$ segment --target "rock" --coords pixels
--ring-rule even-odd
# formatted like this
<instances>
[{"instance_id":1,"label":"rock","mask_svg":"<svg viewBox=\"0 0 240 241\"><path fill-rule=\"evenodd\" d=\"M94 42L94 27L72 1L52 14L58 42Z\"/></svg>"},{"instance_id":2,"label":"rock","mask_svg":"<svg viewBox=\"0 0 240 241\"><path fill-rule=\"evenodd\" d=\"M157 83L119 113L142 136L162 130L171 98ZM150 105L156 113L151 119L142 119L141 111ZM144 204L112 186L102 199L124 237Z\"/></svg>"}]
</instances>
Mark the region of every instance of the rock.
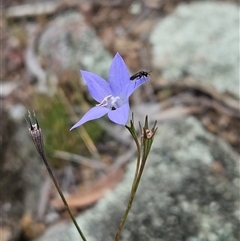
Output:
<instances>
[{"instance_id":1,"label":"rock","mask_svg":"<svg viewBox=\"0 0 240 241\"><path fill-rule=\"evenodd\" d=\"M1 88L0 97L3 99L7 97L19 87L19 84L15 81L0 81Z\"/></svg>"},{"instance_id":2,"label":"rock","mask_svg":"<svg viewBox=\"0 0 240 241\"><path fill-rule=\"evenodd\" d=\"M232 3L213 1L200 1L189 4L180 4L174 13L168 16L157 24L150 37L150 40L153 46L152 51L154 67L162 72L164 77L170 81L175 81L184 76L191 76L197 79L213 86L220 92L230 92L239 98L239 90L235 87L239 85L239 14L237 5Z\"/></svg>"},{"instance_id":3,"label":"rock","mask_svg":"<svg viewBox=\"0 0 240 241\"><path fill-rule=\"evenodd\" d=\"M201 124L194 117L184 117L159 124L153 147L144 171L137 194L121 237L121 241L174 241L180 240L193 241L199 241L206 240L210 241L221 240L238 241L239 213L238 209L239 199L239 185L238 156L227 143L204 130ZM112 241L118 225L126 206L135 168L135 161L128 166L124 180L115 190L111 191L94 207L79 216L77 220L83 231L88 241ZM79 240L79 235L72 224L64 224L57 232L47 231L38 241L52 241Z\"/></svg>"},{"instance_id":4,"label":"rock","mask_svg":"<svg viewBox=\"0 0 240 241\"><path fill-rule=\"evenodd\" d=\"M107 78L109 68L112 58L109 53L105 50L103 45L99 38L96 35L93 29L85 23L83 16L79 13L73 11L60 15L50 22L46 29L42 34L39 41L39 54L44 60L45 65L53 74L63 70L71 70L78 71L81 69L88 70Z\"/></svg>"},{"instance_id":5,"label":"rock","mask_svg":"<svg viewBox=\"0 0 240 241\"><path fill-rule=\"evenodd\" d=\"M44 166L42 164L29 135L26 123L23 114L24 108L21 104L12 106L7 111L3 106L1 115L2 115L1 121L2 127L0 130L1 158L0 173L1 179L0 186L3 193L0 204L1 206L3 221L3 225L7 226L11 234L8 240L12 240L13 241L18 240L21 233L21 218L27 213L36 215L38 208L36 200L40 199L40 190L44 176L43 171Z\"/></svg>"}]
</instances>

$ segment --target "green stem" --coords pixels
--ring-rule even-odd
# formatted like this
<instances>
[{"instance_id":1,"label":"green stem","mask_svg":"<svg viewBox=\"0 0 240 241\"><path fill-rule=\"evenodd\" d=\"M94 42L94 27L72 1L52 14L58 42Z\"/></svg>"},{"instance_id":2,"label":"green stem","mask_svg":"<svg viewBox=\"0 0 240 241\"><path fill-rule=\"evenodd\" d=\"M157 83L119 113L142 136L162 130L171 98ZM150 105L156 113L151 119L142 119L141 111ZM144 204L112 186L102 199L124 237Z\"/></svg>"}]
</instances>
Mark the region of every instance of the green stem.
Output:
<instances>
[{"instance_id":1,"label":"green stem","mask_svg":"<svg viewBox=\"0 0 240 241\"><path fill-rule=\"evenodd\" d=\"M63 194L57 181L52 171L44 154L45 153L42 153L40 154L48 171L50 176L53 181L58 192L67 210L73 222L81 237L83 241L87 241L87 240L84 235L77 223L76 220L73 215Z\"/></svg>"},{"instance_id":2,"label":"green stem","mask_svg":"<svg viewBox=\"0 0 240 241\"><path fill-rule=\"evenodd\" d=\"M133 201L136 193L138 184L139 184L138 178L140 169L138 169L142 166L140 166L141 160L141 147L137 138L137 137L136 133L132 131L129 127L126 126L129 131L133 137L134 140L136 144L137 150L138 155L137 160L136 168L133 182L131 190L131 192L127 207L119 225L118 229L115 236L115 241L119 241L121 232L125 223L129 212L132 206ZM137 183L137 186L136 185Z\"/></svg>"},{"instance_id":3,"label":"green stem","mask_svg":"<svg viewBox=\"0 0 240 241\"><path fill-rule=\"evenodd\" d=\"M147 159L143 160L142 159L140 169L138 174L134 187L135 185L134 191L134 195L135 195L138 188L141 177L145 166L146 160Z\"/></svg>"},{"instance_id":4,"label":"green stem","mask_svg":"<svg viewBox=\"0 0 240 241\"><path fill-rule=\"evenodd\" d=\"M129 212L132 206L133 201L136 193L136 189L137 189L136 185L138 178L137 179L138 175L138 168L136 168L135 176L134 179L132 187L132 189L128 203L127 208L125 211L125 212L122 218L117 231L115 237L114 241L119 241L121 232L125 223ZM138 152L138 164L140 160L140 156ZM140 164L136 165L139 166L139 165Z\"/></svg>"},{"instance_id":5,"label":"green stem","mask_svg":"<svg viewBox=\"0 0 240 241\"><path fill-rule=\"evenodd\" d=\"M137 139L135 140L134 138L137 148L137 152L138 154L136 168L134 178L134 180L132 186L131 192L132 194L135 185L135 181L136 182L139 171L139 169L141 161L141 148Z\"/></svg>"},{"instance_id":6,"label":"green stem","mask_svg":"<svg viewBox=\"0 0 240 241\"><path fill-rule=\"evenodd\" d=\"M141 146L139 143L137 135L136 130L134 127L133 118L130 122L130 127L126 126L127 130L128 129L132 136L136 144L138 154L136 168L133 182L131 192L128 203L127 207L119 225L118 229L116 233L114 241L119 241L121 232L126 221L129 212L132 206L140 181L146 162L149 153L153 142L153 137L155 134L157 129L156 126L156 122L151 130L149 130L148 125L148 117L146 116L145 120L145 124L143 128L142 127L140 123L139 122L140 128L142 132L141 141Z\"/></svg>"}]
</instances>

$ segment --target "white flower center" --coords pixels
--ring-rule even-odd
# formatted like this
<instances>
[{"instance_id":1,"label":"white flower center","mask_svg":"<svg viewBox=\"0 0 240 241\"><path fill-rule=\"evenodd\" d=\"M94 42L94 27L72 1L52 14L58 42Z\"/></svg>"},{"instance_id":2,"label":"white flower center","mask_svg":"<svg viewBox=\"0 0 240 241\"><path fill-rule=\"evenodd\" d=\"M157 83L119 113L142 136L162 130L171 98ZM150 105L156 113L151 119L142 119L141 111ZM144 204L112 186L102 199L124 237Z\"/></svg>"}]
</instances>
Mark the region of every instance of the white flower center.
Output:
<instances>
[{"instance_id":1,"label":"white flower center","mask_svg":"<svg viewBox=\"0 0 240 241\"><path fill-rule=\"evenodd\" d=\"M115 96L109 95L107 96L103 99L101 103L100 103L95 106L100 106L105 107L111 110L115 110L120 107L121 107L122 103L120 102L122 102L120 97L119 96Z\"/></svg>"},{"instance_id":2,"label":"white flower center","mask_svg":"<svg viewBox=\"0 0 240 241\"><path fill-rule=\"evenodd\" d=\"M119 96L113 97L113 95L110 99L111 103L110 103L112 107L116 107L119 108L120 107L118 102L116 101L120 100L120 97Z\"/></svg>"}]
</instances>

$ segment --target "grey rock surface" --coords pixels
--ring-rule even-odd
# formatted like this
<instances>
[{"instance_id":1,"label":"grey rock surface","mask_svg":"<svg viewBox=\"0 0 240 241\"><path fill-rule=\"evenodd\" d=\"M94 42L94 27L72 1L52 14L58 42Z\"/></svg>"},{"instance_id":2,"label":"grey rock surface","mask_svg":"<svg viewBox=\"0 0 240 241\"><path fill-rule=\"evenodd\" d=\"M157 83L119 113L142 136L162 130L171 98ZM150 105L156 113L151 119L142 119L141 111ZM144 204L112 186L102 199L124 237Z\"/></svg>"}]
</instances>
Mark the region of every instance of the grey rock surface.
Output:
<instances>
[{"instance_id":1,"label":"grey rock surface","mask_svg":"<svg viewBox=\"0 0 240 241\"><path fill-rule=\"evenodd\" d=\"M159 124L159 128L157 132L152 150L145 168L135 200L122 234L122 241L196 241L238 241L239 215L239 167L238 156L228 144L205 131L200 123L193 117L185 117ZM135 161L128 166L124 180L116 189L110 192L92 208L79 216L77 220L86 236L88 241L112 241L116 230L126 205L135 169ZM38 241L71 241L79 240L79 236L72 224L65 224L64 228L56 229L59 231L48 230Z\"/></svg>"},{"instance_id":2,"label":"grey rock surface","mask_svg":"<svg viewBox=\"0 0 240 241\"><path fill-rule=\"evenodd\" d=\"M53 20L49 24L41 35L38 48L39 54L44 60L47 68L53 72L58 72L62 70L74 70L78 71L81 69L87 70L99 74L106 79L112 58L109 53L105 50L103 45L93 30L85 21L81 14L73 11L58 16Z\"/></svg>"},{"instance_id":3,"label":"grey rock surface","mask_svg":"<svg viewBox=\"0 0 240 241\"><path fill-rule=\"evenodd\" d=\"M6 235L9 231L8 239L3 239L3 232L1 232L1 240L18 240L22 231L22 225L21 221L25 213L31 213L38 214L38 206L35 201L41 199L39 191L41 189L42 183L46 175L44 167L34 146L31 139L24 117L26 110L21 104L16 104L6 109L3 105L1 111L1 118L0 139L1 153L0 172L1 180L0 184L1 192L1 198L0 202L1 210L2 227L7 226L6 231L7 229Z\"/></svg>"},{"instance_id":4,"label":"grey rock surface","mask_svg":"<svg viewBox=\"0 0 240 241\"><path fill-rule=\"evenodd\" d=\"M239 9L236 4L216 1L200 1L189 4L180 4L173 14L169 15L158 23L150 36L150 40L153 46L152 51L154 67L162 72L164 77L170 81L175 81L184 76L191 76L197 79L213 86L220 92L230 92L236 96L239 96L239 35L240 28L239 21Z\"/></svg>"}]
</instances>

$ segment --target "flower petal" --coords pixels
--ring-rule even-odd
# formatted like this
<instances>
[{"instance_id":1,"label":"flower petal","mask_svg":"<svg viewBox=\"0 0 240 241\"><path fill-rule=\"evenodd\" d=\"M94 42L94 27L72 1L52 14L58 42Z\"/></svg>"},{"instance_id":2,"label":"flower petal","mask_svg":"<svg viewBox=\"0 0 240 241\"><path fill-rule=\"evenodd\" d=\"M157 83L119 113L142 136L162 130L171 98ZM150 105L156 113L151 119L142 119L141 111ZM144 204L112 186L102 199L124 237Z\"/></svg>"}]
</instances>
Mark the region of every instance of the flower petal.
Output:
<instances>
[{"instance_id":1,"label":"flower petal","mask_svg":"<svg viewBox=\"0 0 240 241\"><path fill-rule=\"evenodd\" d=\"M126 91L128 88L129 83L130 85L130 77L127 66L122 58L118 52L113 59L112 63L110 67L109 74L109 84L113 95L116 96L120 96L124 97L126 95Z\"/></svg>"},{"instance_id":2,"label":"flower petal","mask_svg":"<svg viewBox=\"0 0 240 241\"><path fill-rule=\"evenodd\" d=\"M96 119L97 119L103 116L110 111L110 110L105 107L97 106L92 108L87 112L85 114L76 124L71 127L70 131L75 128L78 127L83 124L91 120Z\"/></svg>"},{"instance_id":3,"label":"flower petal","mask_svg":"<svg viewBox=\"0 0 240 241\"><path fill-rule=\"evenodd\" d=\"M131 83L128 88L127 92L127 96L125 97L129 98L132 93L140 86L149 80L151 78L147 77L144 76L139 79L132 81L131 82Z\"/></svg>"},{"instance_id":4,"label":"flower petal","mask_svg":"<svg viewBox=\"0 0 240 241\"><path fill-rule=\"evenodd\" d=\"M113 111L110 111L108 114L109 119L115 123L121 125L125 125L127 123L129 115L130 107L129 109L129 104L128 102L126 103L119 108Z\"/></svg>"},{"instance_id":5,"label":"flower petal","mask_svg":"<svg viewBox=\"0 0 240 241\"><path fill-rule=\"evenodd\" d=\"M93 73L86 71L80 70L82 71L80 71L83 78L86 82L89 91L94 100L95 100L99 103L107 96L111 94L111 90L108 82L101 77Z\"/></svg>"}]
</instances>

